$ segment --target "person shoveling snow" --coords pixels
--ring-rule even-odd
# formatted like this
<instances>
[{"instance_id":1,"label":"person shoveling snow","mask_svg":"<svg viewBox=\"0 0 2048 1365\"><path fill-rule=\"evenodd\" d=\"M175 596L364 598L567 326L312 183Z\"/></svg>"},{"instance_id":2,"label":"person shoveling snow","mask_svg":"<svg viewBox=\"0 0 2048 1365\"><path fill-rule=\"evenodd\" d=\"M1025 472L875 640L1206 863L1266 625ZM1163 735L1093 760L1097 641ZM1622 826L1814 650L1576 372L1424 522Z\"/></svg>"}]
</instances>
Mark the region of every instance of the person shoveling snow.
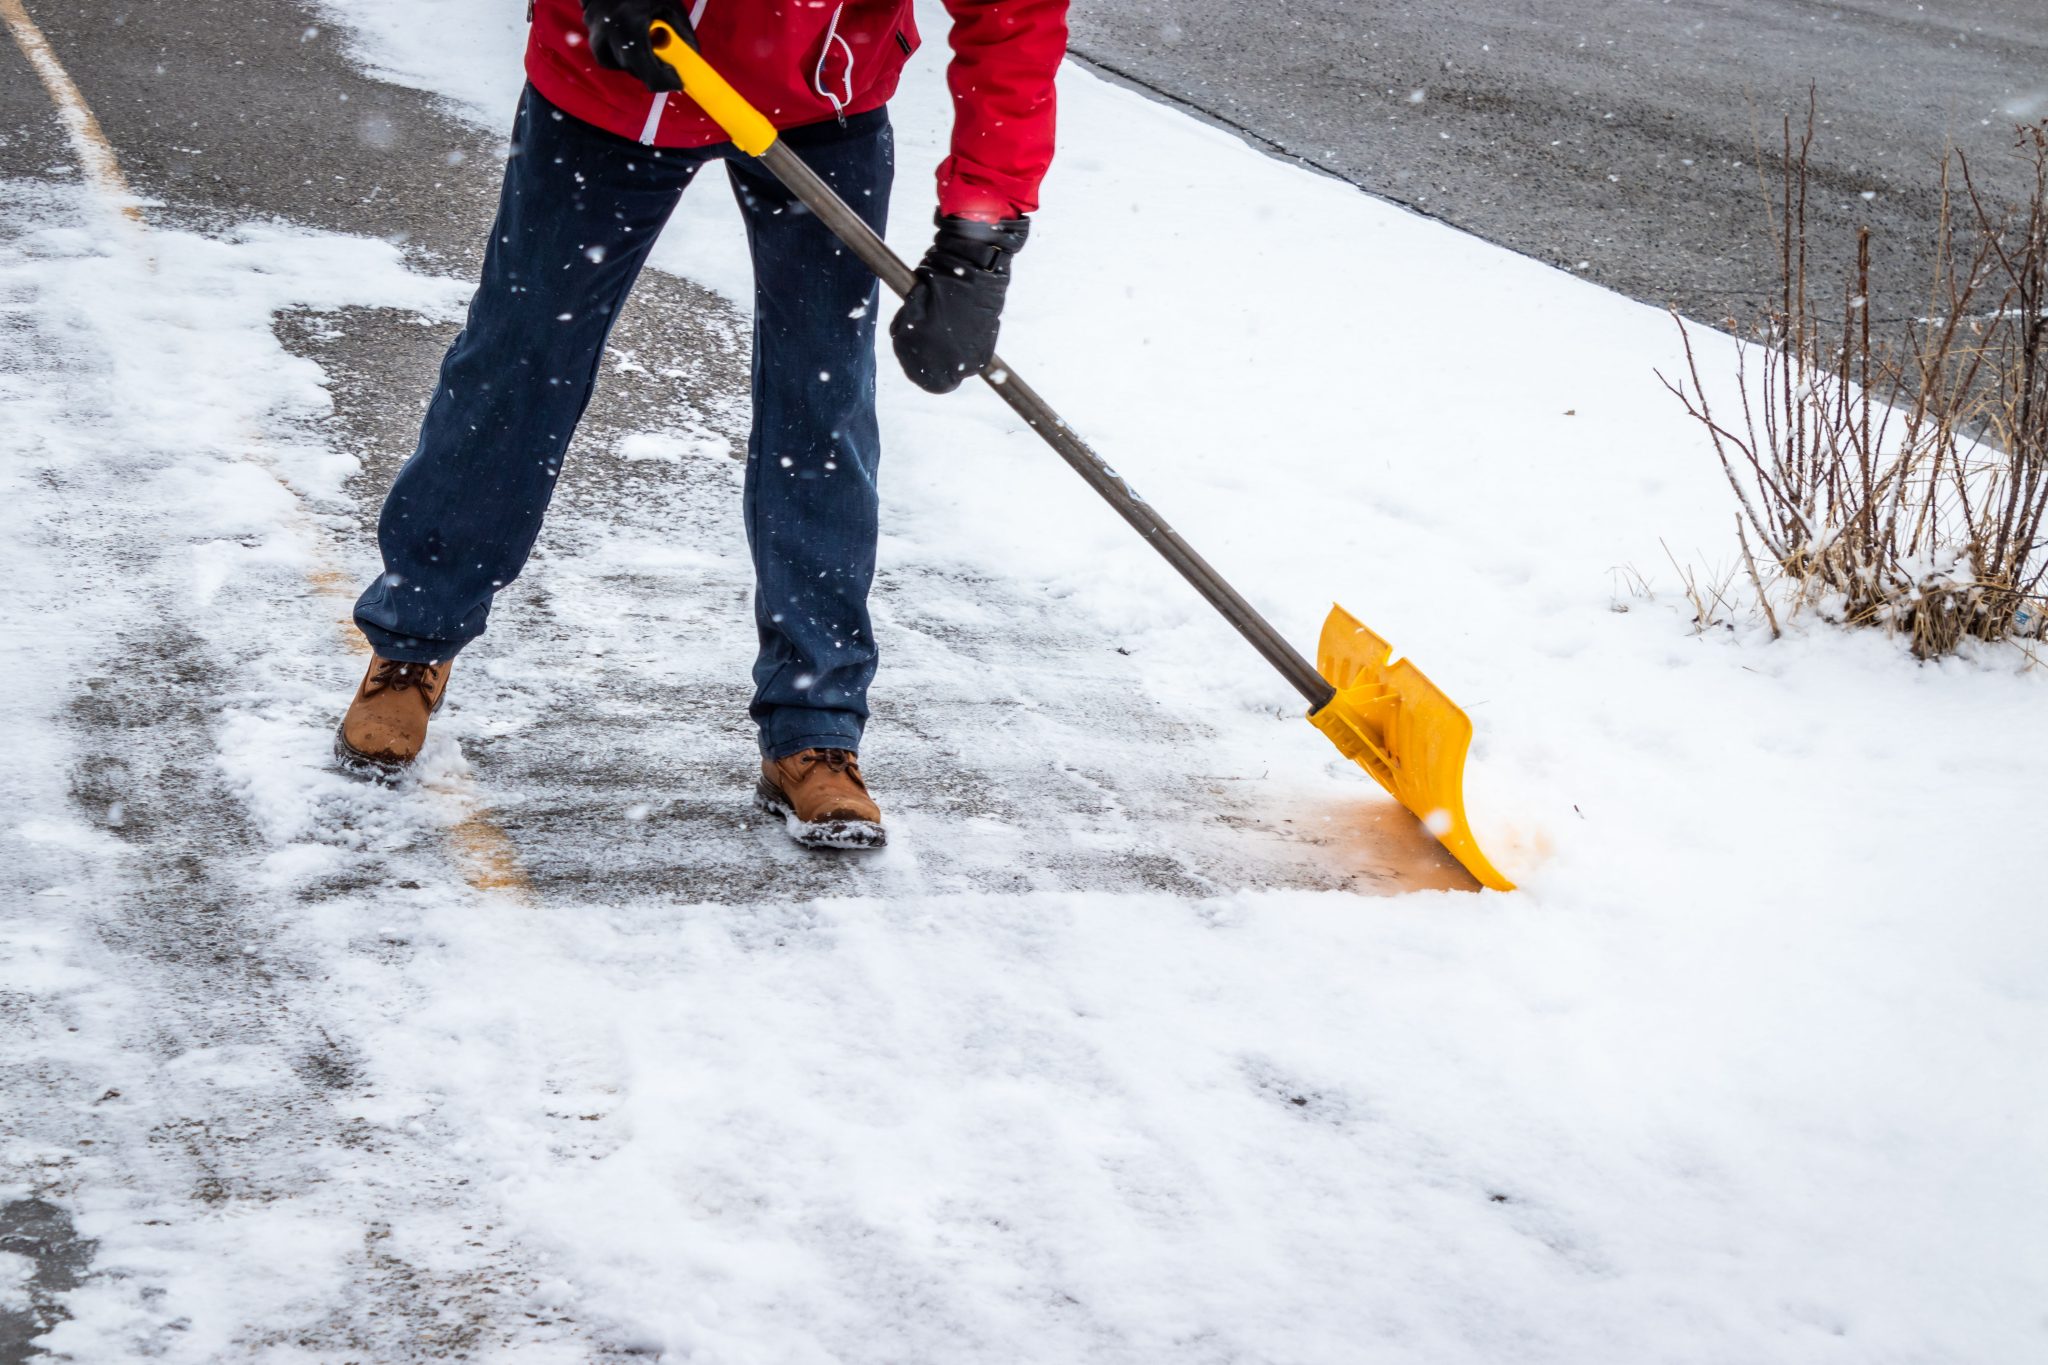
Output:
<instances>
[{"instance_id":1,"label":"person shoveling snow","mask_svg":"<svg viewBox=\"0 0 2048 1365\"><path fill-rule=\"evenodd\" d=\"M910 379L932 392L950 392L970 372L978 375L1233 626L1309 702L1309 721L1407 808L1485 887L1514 889L1479 847L1464 813L1463 768L1472 730L1470 719L1408 659L1394 660L1390 645L1338 605L1326 619L1315 665L1308 662L994 351L1010 258L1025 242L1031 198L1050 156L1049 143L1028 132L1012 162L1029 162L1034 179L992 182L982 194L960 174L974 163L958 149L984 135L959 114L983 86L973 68L974 43L954 35L959 56L948 76L956 97L955 152L942 166L938 239L915 272L888 248L877 227L886 214L886 174L857 161L842 167L818 151L847 143L850 77L830 100L841 136L834 138L827 124L801 125L788 133L718 72L688 24L675 25L670 6L644 4L584 7L590 47L607 67L635 70L656 94L641 136L656 136L665 108L664 87L680 90L729 141L699 155L725 157L749 218L756 279L756 422L746 492L749 537L756 555L756 606L765 649L756 670L755 716L762 723L763 771L758 791L763 807L784 816L800 843L870 847L883 841L878 813L861 780L854 748L829 734L777 739L858 690L849 711L854 744L865 715L864 688L874 672L865 605L875 546L872 453L863 467L868 494L851 506L860 523L851 530L836 524L846 505L830 501L819 516L803 510L819 501L759 473L768 441L790 425L815 439L819 429L780 411L764 423L761 404L789 381L783 356L836 359L860 380L857 409L841 413L805 394L830 425L830 445L811 450L833 474L851 418L864 423L862 446L873 448L872 360L864 341L860 351L835 352L824 338L848 332L839 316L777 299L770 283L786 275L804 284L804 299L821 296L762 245L799 225L815 224L905 301L890 331ZM375 664L357 699L367 716L382 696L410 694L413 705L391 704L421 736L446 675L425 673L393 656ZM611 151L621 167L590 166L600 188L591 188L573 148L564 146L552 164L571 167L576 179L572 203L638 190L644 153ZM861 657L844 693L809 695L821 676L812 662L850 645ZM1064 31L1064 8L1052 4L1039 30L1015 16L1001 45L1015 43L1019 32L1043 32L1044 54L1056 68ZM1019 59L1031 71L1024 108L1048 139L1052 99L1048 71ZM544 447L540 475L528 470L533 527L559 461L556 447ZM493 251L525 236L509 173L508 196ZM640 213L642 225L657 231L688 172ZM405 580L387 539L384 602L403 600ZM478 612L504 577L483 582L487 564L480 559L470 576ZM345 721L339 747L345 761L375 768L362 745L351 741ZM775 200L766 220L752 179L765 171ZM606 230L632 226L631 203L622 200ZM875 294L871 286L847 318L865 320ZM826 56L839 38L837 9L825 30ZM1015 139L1013 121L997 116L991 130ZM439 573L442 547L428 543L425 560ZM395 505L405 500L410 464L391 495ZM855 296L850 278L842 291L822 294L840 303ZM792 669L793 696L777 696L777 687ZM529 86L521 120L543 96ZM813 92L826 91L822 63L812 77ZM765 481L785 496L756 497ZM898 45L907 56L913 45L899 26ZM444 508L456 499L452 487L435 499ZM848 582L847 558L860 557L861 565ZM598 326L590 364L602 347L603 327ZM816 370L819 384L830 384L833 368ZM531 545L533 529L524 530L519 556ZM534 292L514 277L509 292ZM795 457L783 454L776 463L790 471ZM556 322L574 322L574 311L556 315ZM1000 112L1014 89L996 100ZM556 241L554 256L571 244ZM555 109L557 124L571 116ZM587 401L587 379L577 401Z\"/></svg>"},{"instance_id":2,"label":"person shoveling snow","mask_svg":"<svg viewBox=\"0 0 2048 1365\"><path fill-rule=\"evenodd\" d=\"M752 425L743 510L755 568L759 647L751 712L761 739L760 799L804 845L876 847L886 836L857 761L877 659L867 602L877 556L876 277L772 175L735 147L647 43L657 20L694 37L768 112L782 139L877 231L885 223L894 167L887 102L917 41L910 0L877 0L783 11L753 4L697 3L693 15L661 0L537 0L499 209L465 327L449 349L413 455L395 479L378 522L384 570L360 597L354 616L375 654L336 735L337 758L352 771L391 776L419 755L459 650L483 633L494 595L519 574L534 544L571 439L589 401L608 334L663 224L700 169L722 160L746 224L756 283ZM931 392L949 392L992 358L1013 256L1024 244L1053 145L1054 76L1066 49L1066 0L952 0L953 153L938 169L937 235L891 328L895 351L910 379Z\"/></svg>"}]
</instances>

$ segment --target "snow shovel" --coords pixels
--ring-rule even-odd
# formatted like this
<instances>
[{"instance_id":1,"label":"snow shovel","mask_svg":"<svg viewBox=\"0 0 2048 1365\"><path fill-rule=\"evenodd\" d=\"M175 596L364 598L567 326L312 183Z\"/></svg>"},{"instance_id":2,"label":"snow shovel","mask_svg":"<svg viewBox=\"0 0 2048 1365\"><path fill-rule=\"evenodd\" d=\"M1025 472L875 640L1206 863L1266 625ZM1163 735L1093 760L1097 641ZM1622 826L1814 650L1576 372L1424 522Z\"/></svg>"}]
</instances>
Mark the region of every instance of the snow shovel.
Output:
<instances>
[{"instance_id":1,"label":"snow shovel","mask_svg":"<svg viewBox=\"0 0 2048 1365\"><path fill-rule=\"evenodd\" d=\"M1339 606L1333 608L1320 634L1319 669L1312 666L1081 439L1008 363L996 356L980 377L1272 664L1310 704L1308 719L1417 818L1482 885L1505 892L1514 888L1481 851L1467 824L1461 778L1473 727L1468 717L1408 659L1391 662L1391 646ZM682 79L683 91L721 127L741 151L756 158L899 297L915 284L914 272L797 155L778 140L777 129L736 91L670 25L656 20L649 31L653 50Z\"/></svg>"}]
</instances>

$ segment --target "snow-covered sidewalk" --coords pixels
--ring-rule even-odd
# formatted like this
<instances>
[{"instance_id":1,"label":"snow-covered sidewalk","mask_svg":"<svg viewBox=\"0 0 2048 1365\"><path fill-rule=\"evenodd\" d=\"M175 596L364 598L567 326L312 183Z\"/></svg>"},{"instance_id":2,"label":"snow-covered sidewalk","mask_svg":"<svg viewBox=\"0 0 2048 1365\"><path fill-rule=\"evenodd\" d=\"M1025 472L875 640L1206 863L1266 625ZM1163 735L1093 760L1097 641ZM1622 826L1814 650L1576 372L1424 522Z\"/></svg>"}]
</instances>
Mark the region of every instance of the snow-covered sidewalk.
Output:
<instances>
[{"instance_id":1,"label":"snow-covered sidewalk","mask_svg":"<svg viewBox=\"0 0 2048 1365\"><path fill-rule=\"evenodd\" d=\"M1280 683L991 399L887 387L882 677L871 764L904 834L886 858L820 865L744 822L742 696L750 633L735 503L737 395L664 404L675 354L622 356L539 559L464 668L424 783L366 790L322 766L334 707L358 665L337 618L372 558L333 377L278 343L274 315L450 317L466 286L421 274L384 243L270 225L125 239L81 186L0 184L0 549L8 579L1 843L20 894L0 899L0 1206L35 1193L68 1210L94 1259L45 1348L75 1360L661 1359L727 1362L1990 1362L2042 1355L2044 1157L2043 676L2003 653L1923 668L1875 635L1694 633L1677 594L1631 595L1615 571L1720 555L1731 517L1713 460L1651 372L1676 350L1664 316L1311 176L1071 67L1062 76L1062 144L1003 349L1227 573L1304 645L1334 596L1474 710L1473 817L1519 894L1389 890L1387 808L1306 724ZM429 84L495 126L517 89L517 7L439 0L479 45L423 62L413 0L333 0L374 69ZM918 251L945 103L934 50L899 100L898 250ZM737 224L708 176L659 249L665 270L744 298ZM28 1275L0 1252L0 1314L26 1303ZM565 728L591 743L579 765L547 757Z\"/></svg>"}]
</instances>

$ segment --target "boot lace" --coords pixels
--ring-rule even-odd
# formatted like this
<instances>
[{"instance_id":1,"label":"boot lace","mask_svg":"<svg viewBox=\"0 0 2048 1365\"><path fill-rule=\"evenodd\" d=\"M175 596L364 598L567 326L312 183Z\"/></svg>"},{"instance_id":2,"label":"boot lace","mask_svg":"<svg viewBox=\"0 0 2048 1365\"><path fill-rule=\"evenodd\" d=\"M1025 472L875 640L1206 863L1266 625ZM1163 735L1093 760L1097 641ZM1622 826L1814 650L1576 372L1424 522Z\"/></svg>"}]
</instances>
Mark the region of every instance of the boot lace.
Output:
<instances>
[{"instance_id":1,"label":"boot lace","mask_svg":"<svg viewBox=\"0 0 2048 1365\"><path fill-rule=\"evenodd\" d=\"M821 762L830 771L844 774L864 791L865 787L858 765L855 752L842 749L813 749L800 756L807 771Z\"/></svg>"},{"instance_id":2,"label":"boot lace","mask_svg":"<svg viewBox=\"0 0 2048 1365\"><path fill-rule=\"evenodd\" d=\"M375 695L385 691L400 691L417 688L424 699L436 680L436 665L412 663L396 660L378 659L365 690L365 695Z\"/></svg>"}]
</instances>

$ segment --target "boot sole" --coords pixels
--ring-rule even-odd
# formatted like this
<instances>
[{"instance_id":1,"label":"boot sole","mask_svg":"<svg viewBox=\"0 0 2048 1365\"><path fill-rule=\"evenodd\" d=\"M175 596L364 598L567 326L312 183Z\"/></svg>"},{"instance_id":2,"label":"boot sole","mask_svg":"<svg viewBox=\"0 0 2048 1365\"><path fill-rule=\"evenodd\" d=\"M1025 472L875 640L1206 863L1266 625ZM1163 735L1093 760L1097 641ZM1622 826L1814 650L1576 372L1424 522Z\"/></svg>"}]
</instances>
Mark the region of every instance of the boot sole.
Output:
<instances>
[{"instance_id":1,"label":"boot sole","mask_svg":"<svg viewBox=\"0 0 2048 1365\"><path fill-rule=\"evenodd\" d=\"M383 785L393 785L405 774L411 761L398 761L371 756L355 749L346 741L344 728L338 725L334 735L333 756L336 766L347 775Z\"/></svg>"},{"instance_id":2,"label":"boot sole","mask_svg":"<svg viewBox=\"0 0 2048 1365\"><path fill-rule=\"evenodd\" d=\"M887 836L883 826L875 822L856 820L802 821L784 795L764 779L757 782L754 803L757 810L781 817L791 839L803 847L856 850L886 847Z\"/></svg>"}]
</instances>

